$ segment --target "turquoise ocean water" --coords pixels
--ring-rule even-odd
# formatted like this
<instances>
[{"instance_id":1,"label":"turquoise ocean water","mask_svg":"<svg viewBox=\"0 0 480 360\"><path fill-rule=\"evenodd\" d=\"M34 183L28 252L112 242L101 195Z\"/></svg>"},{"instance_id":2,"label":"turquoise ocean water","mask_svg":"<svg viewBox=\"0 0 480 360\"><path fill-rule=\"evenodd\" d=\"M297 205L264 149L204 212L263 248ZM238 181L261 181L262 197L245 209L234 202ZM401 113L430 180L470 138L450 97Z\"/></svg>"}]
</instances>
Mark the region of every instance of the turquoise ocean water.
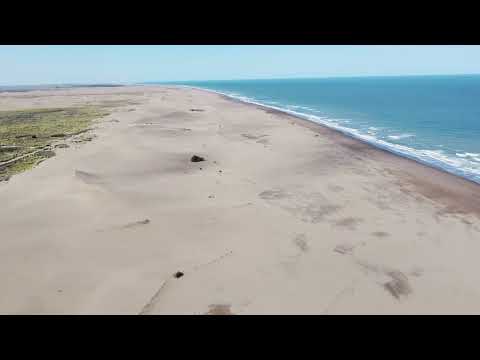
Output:
<instances>
[{"instance_id":1,"label":"turquoise ocean water","mask_svg":"<svg viewBox=\"0 0 480 360\"><path fill-rule=\"evenodd\" d=\"M349 135L395 153L447 171L480 183L480 75L446 76L365 77L351 78L295 79L207 81L183 82L178 84L212 90L248 102L258 103L289 112L318 123L335 128Z\"/></svg>"}]
</instances>

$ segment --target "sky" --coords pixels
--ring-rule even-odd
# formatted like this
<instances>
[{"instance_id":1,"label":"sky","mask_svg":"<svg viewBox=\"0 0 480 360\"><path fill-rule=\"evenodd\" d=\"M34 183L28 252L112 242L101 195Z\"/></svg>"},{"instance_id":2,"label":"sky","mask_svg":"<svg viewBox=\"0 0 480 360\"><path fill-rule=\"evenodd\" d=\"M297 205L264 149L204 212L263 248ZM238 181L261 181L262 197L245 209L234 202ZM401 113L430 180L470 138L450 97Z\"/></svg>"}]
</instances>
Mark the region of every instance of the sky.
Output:
<instances>
[{"instance_id":1,"label":"sky","mask_svg":"<svg viewBox=\"0 0 480 360\"><path fill-rule=\"evenodd\" d=\"M219 46L195 45L170 46L164 45L152 46L76 46L51 45L47 46L5 46L0 46L0 85L76 84L161 82L166 81L211 80L321 77L461 74L480 74L480 46L375 46L345 45L329 46L323 45L299 46L237 46L231 45Z\"/></svg>"}]
</instances>

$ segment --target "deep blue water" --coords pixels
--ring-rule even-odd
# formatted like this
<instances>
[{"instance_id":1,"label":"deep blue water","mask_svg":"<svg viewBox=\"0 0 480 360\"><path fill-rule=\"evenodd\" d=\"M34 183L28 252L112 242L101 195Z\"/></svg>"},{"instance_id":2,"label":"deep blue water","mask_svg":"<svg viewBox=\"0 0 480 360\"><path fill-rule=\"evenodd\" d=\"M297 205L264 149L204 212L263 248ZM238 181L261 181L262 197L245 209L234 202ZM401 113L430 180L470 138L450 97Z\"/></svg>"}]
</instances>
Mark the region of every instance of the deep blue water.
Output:
<instances>
[{"instance_id":1,"label":"deep blue water","mask_svg":"<svg viewBox=\"0 0 480 360\"><path fill-rule=\"evenodd\" d=\"M282 109L335 128L380 147L462 176L480 183L480 75L447 76L364 77L351 78L295 79L215 81L184 82L180 84L214 90L246 101L259 103Z\"/></svg>"}]
</instances>

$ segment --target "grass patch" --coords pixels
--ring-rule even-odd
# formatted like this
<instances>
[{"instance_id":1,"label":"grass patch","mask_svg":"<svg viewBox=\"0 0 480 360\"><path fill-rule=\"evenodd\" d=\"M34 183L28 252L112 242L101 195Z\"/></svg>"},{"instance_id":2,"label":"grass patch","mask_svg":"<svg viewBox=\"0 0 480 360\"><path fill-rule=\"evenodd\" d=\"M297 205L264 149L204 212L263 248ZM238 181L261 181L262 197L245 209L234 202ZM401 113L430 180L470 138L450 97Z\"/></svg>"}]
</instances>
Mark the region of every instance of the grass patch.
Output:
<instances>
[{"instance_id":1,"label":"grass patch","mask_svg":"<svg viewBox=\"0 0 480 360\"><path fill-rule=\"evenodd\" d=\"M109 114L104 108L97 106L45 109L32 109L16 111L0 111L0 163L43 149L48 149L54 141L72 136L87 130L95 120ZM42 151L5 166L0 165L0 181L20 172L30 169L41 161L52 156L52 152Z\"/></svg>"},{"instance_id":2,"label":"grass patch","mask_svg":"<svg viewBox=\"0 0 480 360\"><path fill-rule=\"evenodd\" d=\"M20 161L16 162L9 166L2 169L0 167L0 180L8 180L12 176L19 173L23 172L32 168L47 158L38 153L29 156L25 158Z\"/></svg>"}]
</instances>

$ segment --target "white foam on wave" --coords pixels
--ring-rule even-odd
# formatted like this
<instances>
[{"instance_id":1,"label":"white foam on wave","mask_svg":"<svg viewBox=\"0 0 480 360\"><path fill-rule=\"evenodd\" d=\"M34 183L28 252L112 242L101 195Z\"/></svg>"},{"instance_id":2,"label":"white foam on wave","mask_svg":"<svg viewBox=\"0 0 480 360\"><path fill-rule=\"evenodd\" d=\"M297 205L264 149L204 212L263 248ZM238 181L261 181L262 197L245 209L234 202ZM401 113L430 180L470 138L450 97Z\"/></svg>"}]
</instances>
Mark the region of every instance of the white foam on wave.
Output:
<instances>
[{"instance_id":1,"label":"white foam on wave","mask_svg":"<svg viewBox=\"0 0 480 360\"><path fill-rule=\"evenodd\" d=\"M445 171L465 178L475 182L480 183L480 164L470 160L473 159L480 162L480 154L472 153L463 153L471 159L462 158L457 152L456 157L448 156L443 150L415 149L404 145L394 144L384 140L376 138L375 134L363 133L357 129L347 127L343 125L339 124L339 119L335 119L304 113L289 109L265 104L259 102L255 99L237 95L232 93L226 93L206 88L187 86L183 87L207 91L222 95L248 103L284 112L325 126L336 130L348 136L358 139L376 147L390 152ZM400 136L415 136L411 134L401 134ZM348 123L351 121L343 120L342 124ZM378 129L372 127L368 129Z\"/></svg>"},{"instance_id":2,"label":"white foam on wave","mask_svg":"<svg viewBox=\"0 0 480 360\"><path fill-rule=\"evenodd\" d=\"M467 159L471 161L479 162L480 164L480 154L476 153L470 153L467 152L463 153L456 153L456 156L461 158L463 159Z\"/></svg>"},{"instance_id":3,"label":"white foam on wave","mask_svg":"<svg viewBox=\"0 0 480 360\"><path fill-rule=\"evenodd\" d=\"M394 140L398 140L408 138L416 136L413 134L400 134L398 135L392 135L386 136L389 138Z\"/></svg>"}]
</instances>

